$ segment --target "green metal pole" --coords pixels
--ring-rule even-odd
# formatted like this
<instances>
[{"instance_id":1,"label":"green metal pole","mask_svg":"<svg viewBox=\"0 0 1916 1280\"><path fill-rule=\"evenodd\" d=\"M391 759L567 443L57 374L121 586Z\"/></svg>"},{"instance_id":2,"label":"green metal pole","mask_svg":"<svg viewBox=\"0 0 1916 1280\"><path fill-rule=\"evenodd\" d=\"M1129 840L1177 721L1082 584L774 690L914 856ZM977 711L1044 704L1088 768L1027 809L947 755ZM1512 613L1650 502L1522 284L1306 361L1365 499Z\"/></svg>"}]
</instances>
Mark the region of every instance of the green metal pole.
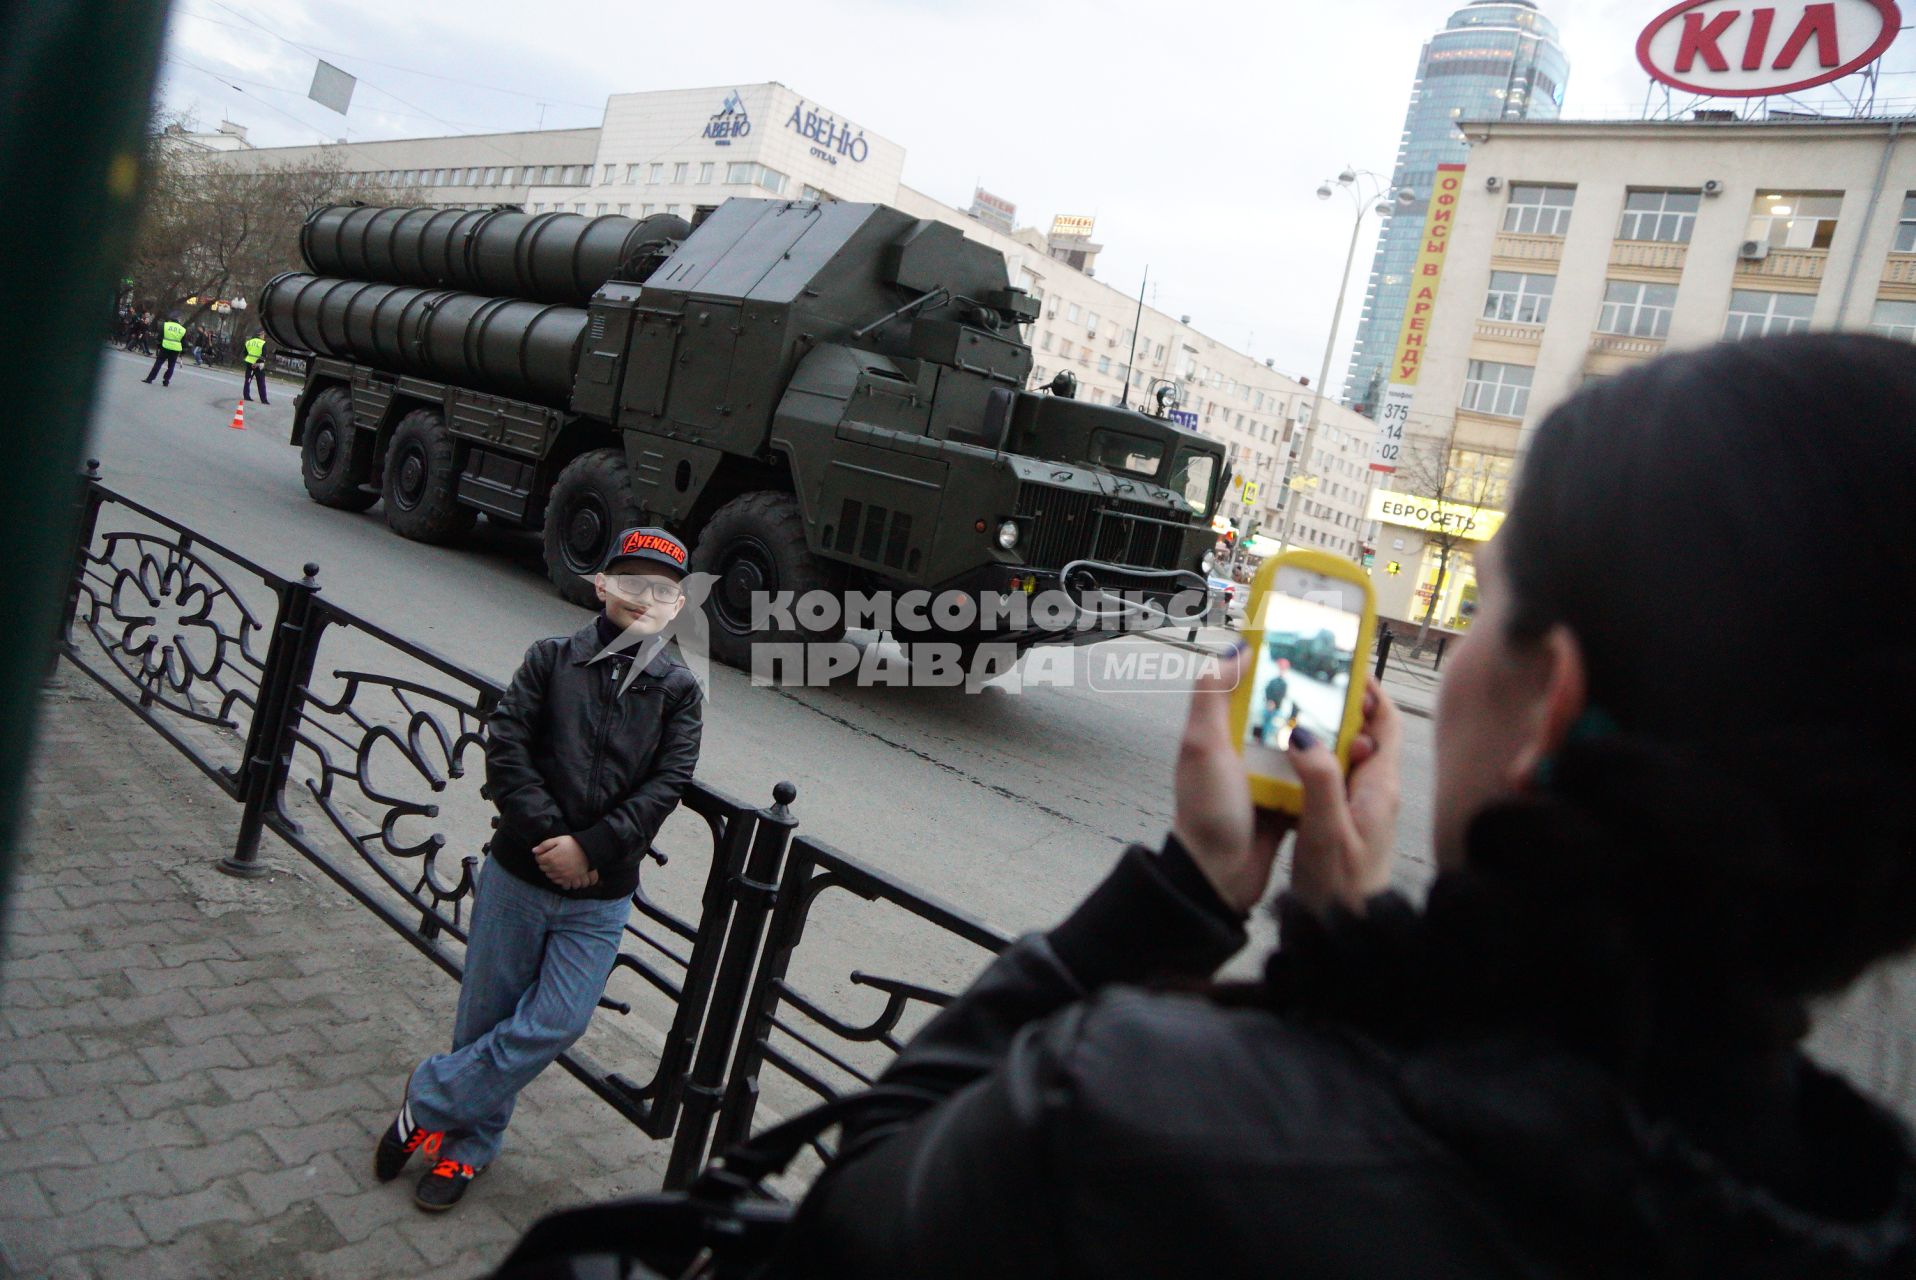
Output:
<instances>
[{"instance_id":1,"label":"green metal pole","mask_svg":"<svg viewBox=\"0 0 1916 1280\"><path fill-rule=\"evenodd\" d=\"M9 639L0 649L0 913L3 909L20 831L39 699L71 560L78 473L111 306L134 231L143 149L167 11L166 4L128 0L34 0L0 7L0 193L0 368L0 400L7 410L8 517L0 522L0 572L9 619Z\"/></svg>"}]
</instances>

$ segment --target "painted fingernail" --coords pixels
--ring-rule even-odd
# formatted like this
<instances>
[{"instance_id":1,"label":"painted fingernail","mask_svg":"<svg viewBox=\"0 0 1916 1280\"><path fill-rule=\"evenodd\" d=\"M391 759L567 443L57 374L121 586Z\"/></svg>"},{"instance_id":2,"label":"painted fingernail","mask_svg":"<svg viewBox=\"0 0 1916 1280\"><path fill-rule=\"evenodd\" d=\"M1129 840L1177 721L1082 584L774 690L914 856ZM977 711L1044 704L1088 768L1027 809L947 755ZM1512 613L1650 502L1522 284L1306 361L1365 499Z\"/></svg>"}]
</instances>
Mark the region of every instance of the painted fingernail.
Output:
<instances>
[{"instance_id":1,"label":"painted fingernail","mask_svg":"<svg viewBox=\"0 0 1916 1280\"><path fill-rule=\"evenodd\" d=\"M1309 751L1314 749L1318 743L1316 736L1305 728L1297 727L1291 732L1290 745L1292 749L1300 751Z\"/></svg>"}]
</instances>

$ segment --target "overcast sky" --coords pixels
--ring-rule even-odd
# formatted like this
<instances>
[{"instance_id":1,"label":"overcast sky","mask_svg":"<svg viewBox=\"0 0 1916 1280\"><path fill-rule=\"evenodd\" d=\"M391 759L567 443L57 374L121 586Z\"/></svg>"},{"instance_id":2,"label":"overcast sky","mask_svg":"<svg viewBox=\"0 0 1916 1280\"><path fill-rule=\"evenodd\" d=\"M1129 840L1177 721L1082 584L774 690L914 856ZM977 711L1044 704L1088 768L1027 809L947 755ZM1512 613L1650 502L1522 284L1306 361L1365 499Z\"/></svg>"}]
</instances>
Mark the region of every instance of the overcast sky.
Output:
<instances>
[{"instance_id":1,"label":"overcast sky","mask_svg":"<svg viewBox=\"0 0 1916 1280\"><path fill-rule=\"evenodd\" d=\"M177 0L163 69L162 106L191 111L204 127L232 118L260 145L599 125L608 93L779 81L906 149L905 182L952 205L967 205L975 182L1018 204L1020 222L1046 226L1054 213L1096 214L1100 279L1134 294L1149 264L1152 304L1295 375L1317 376L1351 227L1351 206L1316 199L1318 182L1348 165L1389 174L1421 45L1461 0L1288 0L803 0L732 0L728 4L588 3L583 0L276 0ZM1670 0L1543 0L1572 62L1565 114L1588 118L1640 116L1648 82L1634 60L1634 37ZM347 118L305 100L316 54L361 77ZM1916 39L1907 38L1885 59L1884 99L1916 99ZM1330 385L1339 388L1375 238L1365 230Z\"/></svg>"}]
</instances>

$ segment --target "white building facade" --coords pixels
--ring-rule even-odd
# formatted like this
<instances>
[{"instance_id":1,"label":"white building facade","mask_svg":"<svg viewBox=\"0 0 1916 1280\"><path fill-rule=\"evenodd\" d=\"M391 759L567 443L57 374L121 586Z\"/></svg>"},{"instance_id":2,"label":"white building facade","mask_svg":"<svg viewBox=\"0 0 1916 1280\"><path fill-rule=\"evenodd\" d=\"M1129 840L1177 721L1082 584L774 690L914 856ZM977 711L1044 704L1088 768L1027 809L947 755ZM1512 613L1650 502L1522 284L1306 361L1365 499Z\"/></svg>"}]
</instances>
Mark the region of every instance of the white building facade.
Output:
<instances>
[{"instance_id":1,"label":"white building facade","mask_svg":"<svg viewBox=\"0 0 1916 1280\"><path fill-rule=\"evenodd\" d=\"M1668 350L1804 329L1852 329L1916 339L1916 133L1908 120L1718 120L1670 122L1502 122L1461 126L1473 141L1407 432L1407 449L1441 461L1452 506L1396 502L1404 521L1380 528L1379 564L1397 563L1402 572L1377 577L1384 614L1421 620L1436 588L1439 522L1475 522L1475 531L1457 541L1433 619L1439 626L1466 627L1476 598L1472 548L1500 522L1509 482L1528 435L1553 407L1590 380L1608 377ZM1413 490L1407 467L1393 487Z\"/></svg>"},{"instance_id":2,"label":"white building facade","mask_svg":"<svg viewBox=\"0 0 1916 1280\"><path fill-rule=\"evenodd\" d=\"M876 202L954 226L1005 255L1011 281L1040 298L1044 311L1028 333L1035 357L1034 387L1069 371L1086 399L1155 410L1157 385L1175 387L1178 412L1193 415L1197 429L1230 445L1236 481L1219 517L1242 529L1253 521L1274 535L1289 494L1300 498L1293 544L1358 558L1370 423L1326 398L1311 460L1291 460L1315 394L1311 388L1203 333L1185 319L1164 314L1049 254L1043 234L1026 228L1009 234L902 183L906 149L858 121L776 82L613 95L601 128L241 150L225 162L237 165L295 164L324 157L373 187L423 204L519 206L530 212L567 211L591 216L669 213L688 218L731 197ZM1311 488L1293 491L1285 481L1300 474Z\"/></svg>"}]
</instances>

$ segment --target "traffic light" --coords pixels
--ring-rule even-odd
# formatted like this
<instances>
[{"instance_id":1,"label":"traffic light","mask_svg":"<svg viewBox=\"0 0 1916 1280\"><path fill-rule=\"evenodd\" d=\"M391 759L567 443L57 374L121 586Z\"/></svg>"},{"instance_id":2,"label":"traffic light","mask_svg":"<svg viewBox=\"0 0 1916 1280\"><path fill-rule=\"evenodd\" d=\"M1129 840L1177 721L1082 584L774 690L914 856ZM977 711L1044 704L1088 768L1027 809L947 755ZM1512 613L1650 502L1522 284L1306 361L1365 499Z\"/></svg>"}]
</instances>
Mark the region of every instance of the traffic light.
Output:
<instances>
[{"instance_id":1,"label":"traffic light","mask_svg":"<svg viewBox=\"0 0 1916 1280\"><path fill-rule=\"evenodd\" d=\"M1238 541L1239 536L1237 530L1231 529L1224 534L1224 543L1227 549L1234 548Z\"/></svg>"}]
</instances>

